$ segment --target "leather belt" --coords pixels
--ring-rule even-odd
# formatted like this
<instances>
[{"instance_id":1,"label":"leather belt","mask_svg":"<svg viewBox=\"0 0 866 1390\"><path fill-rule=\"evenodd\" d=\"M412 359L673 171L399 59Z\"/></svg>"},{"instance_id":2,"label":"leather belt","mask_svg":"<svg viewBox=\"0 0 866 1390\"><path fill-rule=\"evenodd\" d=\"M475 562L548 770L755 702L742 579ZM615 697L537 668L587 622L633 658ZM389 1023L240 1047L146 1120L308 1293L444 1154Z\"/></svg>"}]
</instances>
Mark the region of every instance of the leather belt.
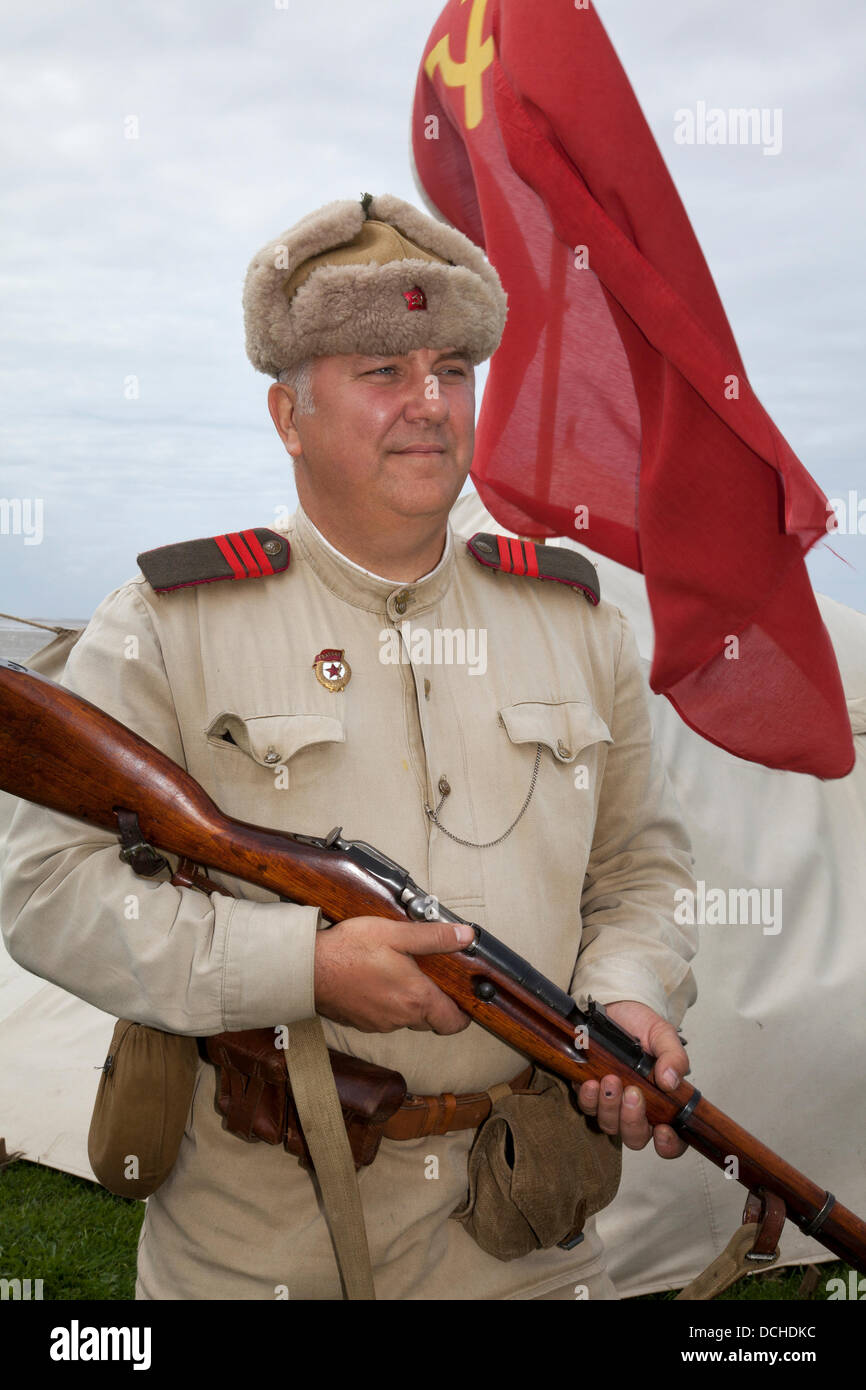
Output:
<instances>
[{"instance_id":1,"label":"leather belt","mask_svg":"<svg viewBox=\"0 0 866 1390\"><path fill-rule=\"evenodd\" d=\"M384 1138L406 1140L455 1131L477 1128L489 1115L495 1102L504 1095L524 1088L530 1080L533 1068L529 1066L510 1082L500 1084L482 1092L459 1095L444 1093L437 1095L421 1095L407 1094L400 1107L386 1122L383 1132Z\"/></svg>"}]
</instances>

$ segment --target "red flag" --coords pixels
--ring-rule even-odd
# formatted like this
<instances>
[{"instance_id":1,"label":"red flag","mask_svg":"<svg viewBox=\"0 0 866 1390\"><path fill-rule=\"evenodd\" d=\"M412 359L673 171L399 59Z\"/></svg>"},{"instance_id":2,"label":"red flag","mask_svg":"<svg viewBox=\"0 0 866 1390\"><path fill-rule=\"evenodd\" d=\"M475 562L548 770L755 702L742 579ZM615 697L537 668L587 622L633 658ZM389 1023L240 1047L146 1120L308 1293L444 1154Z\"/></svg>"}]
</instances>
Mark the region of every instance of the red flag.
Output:
<instances>
[{"instance_id":1,"label":"red flag","mask_svg":"<svg viewBox=\"0 0 866 1390\"><path fill-rule=\"evenodd\" d=\"M510 298L505 334L491 366L478 426L472 477L485 504L503 526L524 535L564 535L645 574L656 639L650 682L702 736L745 759L828 778L844 776L854 764L853 739L838 667L804 567L805 553L827 530L828 502L755 397L698 241L633 92L596 12L567 0L449 0L425 47L414 99L412 143L418 185L438 213L485 249Z\"/></svg>"}]
</instances>

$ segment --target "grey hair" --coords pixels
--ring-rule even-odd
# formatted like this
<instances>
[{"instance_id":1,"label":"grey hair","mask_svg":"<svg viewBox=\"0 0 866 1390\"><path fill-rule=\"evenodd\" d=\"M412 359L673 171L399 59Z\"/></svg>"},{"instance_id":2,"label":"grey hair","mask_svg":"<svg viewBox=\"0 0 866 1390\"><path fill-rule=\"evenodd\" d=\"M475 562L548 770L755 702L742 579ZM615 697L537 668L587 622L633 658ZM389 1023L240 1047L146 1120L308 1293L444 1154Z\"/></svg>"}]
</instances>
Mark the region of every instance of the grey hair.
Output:
<instances>
[{"instance_id":1,"label":"grey hair","mask_svg":"<svg viewBox=\"0 0 866 1390\"><path fill-rule=\"evenodd\" d=\"M280 383L288 385L295 395L297 412L301 415L307 415L315 413L315 403L312 388L312 377L313 359L307 359L287 369L281 370L277 378Z\"/></svg>"}]
</instances>

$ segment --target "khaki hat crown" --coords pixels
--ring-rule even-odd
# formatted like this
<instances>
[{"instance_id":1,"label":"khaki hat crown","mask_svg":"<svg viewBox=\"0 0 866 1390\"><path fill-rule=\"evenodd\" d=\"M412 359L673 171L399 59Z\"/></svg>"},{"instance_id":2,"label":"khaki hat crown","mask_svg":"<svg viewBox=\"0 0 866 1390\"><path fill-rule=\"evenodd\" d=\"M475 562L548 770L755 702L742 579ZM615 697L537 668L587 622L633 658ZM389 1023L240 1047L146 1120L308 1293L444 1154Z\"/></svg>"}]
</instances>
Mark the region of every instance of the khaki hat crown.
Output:
<instances>
[{"instance_id":1,"label":"khaki hat crown","mask_svg":"<svg viewBox=\"0 0 866 1390\"><path fill-rule=\"evenodd\" d=\"M495 270L469 238L392 195L366 196L360 201L338 200L312 212L254 255L248 270L243 295L247 354L256 369L273 376L307 358L348 353L402 355L419 348L453 348L467 352L475 365L492 355L502 338L508 301Z\"/></svg>"}]
</instances>

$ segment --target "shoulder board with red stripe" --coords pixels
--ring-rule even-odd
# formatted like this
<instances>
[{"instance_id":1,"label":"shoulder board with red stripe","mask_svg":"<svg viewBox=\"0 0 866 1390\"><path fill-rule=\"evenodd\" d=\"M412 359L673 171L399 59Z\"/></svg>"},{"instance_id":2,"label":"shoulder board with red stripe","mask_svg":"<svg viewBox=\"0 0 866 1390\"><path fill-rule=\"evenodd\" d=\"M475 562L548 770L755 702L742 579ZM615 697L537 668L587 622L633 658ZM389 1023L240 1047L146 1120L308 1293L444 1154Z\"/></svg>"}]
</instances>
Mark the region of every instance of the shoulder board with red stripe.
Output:
<instances>
[{"instance_id":1,"label":"shoulder board with red stripe","mask_svg":"<svg viewBox=\"0 0 866 1390\"><path fill-rule=\"evenodd\" d=\"M287 571L290 561L290 547L287 538L267 528L255 528L232 533L162 546L138 555L137 560L143 574L156 592L163 593L189 586L220 581L261 577Z\"/></svg>"},{"instance_id":2,"label":"shoulder board with red stripe","mask_svg":"<svg viewBox=\"0 0 866 1390\"><path fill-rule=\"evenodd\" d=\"M466 543L470 553L482 565L503 572L562 583L583 592L590 603L597 605L600 599L600 588L596 567L581 553L569 549L535 543L489 533L477 533Z\"/></svg>"}]
</instances>

